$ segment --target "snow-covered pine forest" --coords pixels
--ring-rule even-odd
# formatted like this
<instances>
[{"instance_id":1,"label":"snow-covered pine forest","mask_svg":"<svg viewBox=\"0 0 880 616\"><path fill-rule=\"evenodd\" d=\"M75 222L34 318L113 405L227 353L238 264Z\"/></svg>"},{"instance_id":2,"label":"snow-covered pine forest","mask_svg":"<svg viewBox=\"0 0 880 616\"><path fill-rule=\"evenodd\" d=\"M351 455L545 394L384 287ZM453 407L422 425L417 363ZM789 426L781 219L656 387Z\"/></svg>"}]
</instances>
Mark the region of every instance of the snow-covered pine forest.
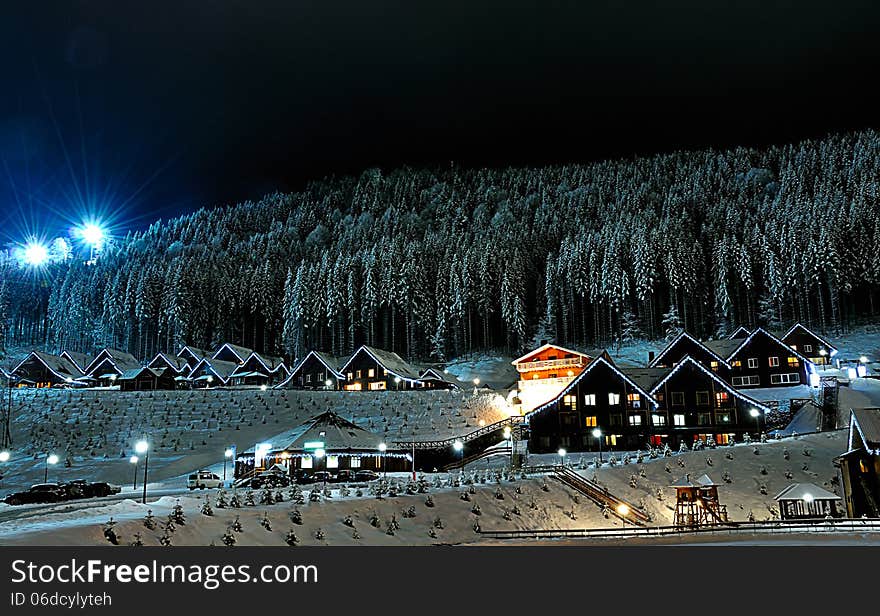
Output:
<instances>
[{"instance_id":1,"label":"snow-covered pine forest","mask_svg":"<svg viewBox=\"0 0 880 616\"><path fill-rule=\"evenodd\" d=\"M736 325L770 325L799 319L821 329L844 329L855 320L874 316L880 273L880 133L867 131L767 149L706 150L586 164L535 168L366 171L358 178L334 178L312 183L302 193L269 195L259 201L200 210L132 233L109 246L95 266L69 260L37 273L19 266L7 254L0 263L0 346L15 344L88 351L111 345L145 358L187 343L208 349L228 340L292 358L313 347L341 355L364 343L395 350L408 358L441 359L484 349L502 349L509 354L542 337L573 345L606 345L639 337L659 338L684 327L702 336L722 335Z\"/></svg>"}]
</instances>

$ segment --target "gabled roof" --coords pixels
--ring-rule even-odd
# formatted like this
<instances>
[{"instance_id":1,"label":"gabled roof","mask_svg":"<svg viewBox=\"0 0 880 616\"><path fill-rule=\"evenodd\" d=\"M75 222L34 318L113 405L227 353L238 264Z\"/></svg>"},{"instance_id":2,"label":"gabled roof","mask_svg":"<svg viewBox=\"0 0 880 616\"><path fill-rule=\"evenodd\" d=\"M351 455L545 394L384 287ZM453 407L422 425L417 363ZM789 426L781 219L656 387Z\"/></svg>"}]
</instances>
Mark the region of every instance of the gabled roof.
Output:
<instances>
[{"instance_id":1,"label":"gabled roof","mask_svg":"<svg viewBox=\"0 0 880 616\"><path fill-rule=\"evenodd\" d=\"M667 352L673 348L683 339L687 339L703 348L723 365L730 367L724 356L718 353L704 343L699 341L685 331L682 331L679 335L668 344L654 359L649 365L649 367L656 367L657 365Z\"/></svg>"},{"instance_id":2,"label":"gabled roof","mask_svg":"<svg viewBox=\"0 0 880 616\"><path fill-rule=\"evenodd\" d=\"M735 331L728 336L728 339L740 339L746 337L750 334L749 330L743 326L739 326Z\"/></svg>"},{"instance_id":3,"label":"gabled roof","mask_svg":"<svg viewBox=\"0 0 880 616\"><path fill-rule=\"evenodd\" d=\"M47 369L60 379L67 381L71 381L84 376L83 372L78 368L69 360L60 356L50 354L34 350L11 371L13 375L18 371L20 367L33 358L44 365Z\"/></svg>"},{"instance_id":4,"label":"gabled roof","mask_svg":"<svg viewBox=\"0 0 880 616\"><path fill-rule=\"evenodd\" d=\"M383 441L381 436L358 426L331 411L327 411L315 417L292 429L278 435L268 440L272 445L272 451L302 451L306 442L321 442L325 444L324 449L329 452L343 450L378 451L379 446ZM253 452L254 448L250 448L247 452Z\"/></svg>"},{"instance_id":5,"label":"gabled roof","mask_svg":"<svg viewBox=\"0 0 880 616\"><path fill-rule=\"evenodd\" d=\"M830 350L830 355L836 354L837 348L826 339L816 333L799 322L797 322L787 331L778 337L783 341L797 329L801 329L818 340Z\"/></svg>"},{"instance_id":6,"label":"gabled roof","mask_svg":"<svg viewBox=\"0 0 880 616\"><path fill-rule=\"evenodd\" d=\"M621 367L621 370L640 386L647 391L652 391L655 384L668 374L673 369L669 367L664 368L656 367Z\"/></svg>"},{"instance_id":7,"label":"gabled roof","mask_svg":"<svg viewBox=\"0 0 880 616\"><path fill-rule=\"evenodd\" d=\"M214 376L218 377L223 384L227 383L239 365L239 364L222 360L210 359L204 358L195 366L190 374L194 375L200 370L211 372Z\"/></svg>"},{"instance_id":8,"label":"gabled roof","mask_svg":"<svg viewBox=\"0 0 880 616\"><path fill-rule=\"evenodd\" d=\"M76 366L81 372L85 373L92 360L87 354L65 350L60 355L60 357L66 358Z\"/></svg>"},{"instance_id":9,"label":"gabled roof","mask_svg":"<svg viewBox=\"0 0 880 616\"><path fill-rule=\"evenodd\" d=\"M328 353L313 350L308 353L301 361L297 362L296 366L291 370L289 376L279 386L285 385L299 371L310 357L314 357L322 364L338 379L345 379L344 375L339 369L342 358L335 357Z\"/></svg>"},{"instance_id":10,"label":"gabled roof","mask_svg":"<svg viewBox=\"0 0 880 616\"><path fill-rule=\"evenodd\" d=\"M704 346L717 356L729 359L731 353L739 347L743 339L711 339L703 342Z\"/></svg>"},{"instance_id":11,"label":"gabled roof","mask_svg":"<svg viewBox=\"0 0 880 616\"><path fill-rule=\"evenodd\" d=\"M116 381L130 380L134 380L141 374L146 371L156 377L161 377L168 368L160 368L158 369L146 367L132 369L126 370Z\"/></svg>"},{"instance_id":12,"label":"gabled roof","mask_svg":"<svg viewBox=\"0 0 880 616\"><path fill-rule=\"evenodd\" d=\"M636 391L642 395L656 408L659 404L648 392L630 377L615 366L613 361L606 358L606 354L601 354L590 362L584 370L577 376L553 399L537 407L523 417L527 418L534 414L541 412L557 403L583 379L593 370L599 366L604 365L608 367L623 380L631 385Z\"/></svg>"},{"instance_id":13,"label":"gabled roof","mask_svg":"<svg viewBox=\"0 0 880 616\"><path fill-rule=\"evenodd\" d=\"M93 375L98 367L108 359L117 370L120 374L126 370L141 367L142 364L132 355L126 352L116 349L107 347L101 350L92 361L85 372L90 375Z\"/></svg>"},{"instance_id":14,"label":"gabled roof","mask_svg":"<svg viewBox=\"0 0 880 616\"><path fill-rule=\"evenodd\" d=\"M157 368L156 364L159 363L159 364L163 363L179 374L186 373L190 371L189 365L184 358L177 356L171 356L160 352L154 358L147 366L151 368Z\"/></svg>"},{"instance_id":15,"label":"gabled roof","mask_svg":"<svg viewBox=\"0 0 880 616\"><path fill-rule=\"evenodd\" d=\"M669 487L674 488L695 488L699 486L690 480L689 473L684 475L671 484L670 483Z\"/></svg>"},{"instance_id":16,"label":"gabled roof","mask_svg":"<svg viewBox=\"0 0 880 616\"><path fill-rule=\"evenodd\" d=\"M828 491L821 487L811 483L794 483L784 489L773 498L777 501L801 501L824 500L841 500L839 496Z\"/></svg>"},{"instance_id":17,"label":"gabled roof","mask_svg":"<svg viewBox=\"0 0 880 616\"><path fill-rule=\"evenodd\" d=\"M851 412L849 442L849 452L860 448L855 442L854 436L858 435L865 449L870 453L874 455L880 455L880 408L852 408Z\"/></svg>"},{"instance_id":18,"label":"gabled roof","mask_svg":"<svg viewBox=\"0 0 880 616\"><path fill-rule=\"evenodd\" d=\"M366 353L370 356L389 373L402 379L414 382L419 382L419 370L404 360L396 353L364 345L357 350L338 371L344 374L345 370L355 357L362 352Z\"/></svg>"},{"instance_id":19,"label":"gabled roof","mask_svg":"<svg viewBox=\"0 0 880 616\"><path fill-rule=\"evenodd\" d=\"M530 357L543 351L552 348L554 348L567 353L573 354L592 359L592 356L584 352L568 349L555 344L547 343L537 348L514 360L511 363L515 365L526 360Z\"/></svg>"},{"instance_id":20,"label":"gabled roof","mask_svg":"<svg viewBox=\"0 0 880 616\"><path fill-rule=\"evenodd\" d=\"M710 487L719 485L706 474L702 474L695 482L701 487Z\"/></svg>"},{"instance_id":21,"label":"gabled roof","mask_svg":"<svg viewBox=\"0 0 880 616\"><path fill-rule=\"evenodd\" d=\"M200 361L208 356L207 352L203 350L189 345L185 345L178 351L177 356L182 358L185 354L190 356L198 361Z\"/></svg>"},{"instance_id":22,"label":"gabled roof","mask_svg":"<svg viewBox=\"0 0 880 616\"><path fill-rule=\"evenodd\" d=\"M694 367L705 374L723 389L736 398L765 412L769 411L769 407L757 400L747 395L733 387L714 372L708 369L702 364L688 355L683 358L677 365L667 371L669 373L665 375L654 384L650 391L652 395L670 378L680 370L689 365Z\"/></svg>"},{"instance_id":23,"label":"gabled roof","mask_svg":"<svg viewBox=\"0 0 880 616\"><path fill-rule=\"evenodd\" d=\"M424 380L434 380L443 382L451 385L457 388L461 388L465 384L457 378L450 374L446 373L442 370L434 367L427 367L420 373L420 378Z\"/></svg>"},{"instance_id":24,"label":"gabled roof","mask_svg":"<svg viewBox=\"0 0 880 616\"><path fill-rule=\"evenodd\" d=\"M229 343L223 343L210 358L216 359L224 349L228 349L233 355L237 357L239 362L242 363L255 352L251 349Z\"/></svg>"},{"instance_id":25,"label":"gabled roof","mask_svg":"<svg viewBox=\"0 0 880 616\"><path fill-rule=\"evenodd\" d=\"M787 351L787 353L795 355L806 365L812 365L812 361L807 358L797 351L786 345L783 341L766 330L759 327L754 330L751 334L738 345L736 349L727 356L728 361L732 360L741 350L747 346L755 336L762 333L769 337L769 338ZM723 341L726 342L739 342L737 341Z\"/></svg>"},{"instance_id":26,"label":"gabled roof","mask_svg":"<svg viewBox=\"0 0 880 616\"><path fill-rule=\"evenodd\" d=\"M242 364L248 364L252 359L258 363L266 370L271 373L275 373L279 370L283 370L287 374L289 371L282 358L261 354L253 351L245 360Z\"/></svg>"}]
</instances>

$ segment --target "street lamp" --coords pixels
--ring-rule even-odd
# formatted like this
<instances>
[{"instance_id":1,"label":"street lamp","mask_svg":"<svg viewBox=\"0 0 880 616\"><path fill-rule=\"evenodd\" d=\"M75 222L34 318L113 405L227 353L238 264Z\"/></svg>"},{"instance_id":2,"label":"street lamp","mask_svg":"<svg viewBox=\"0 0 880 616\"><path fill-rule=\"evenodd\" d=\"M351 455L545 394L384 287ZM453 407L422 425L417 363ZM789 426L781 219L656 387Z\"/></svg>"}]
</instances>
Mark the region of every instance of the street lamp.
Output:
<instances>
[{"instance_id":1,"label":"street lamp","mask_svg":"<svg viewBox=\"0 0 880 616\"><path fill-rule=\"evenodd\" d=\"M139 440L135 446L135 451L139 454L144 456L143 488L142 504L146 504L147 492L147 477L148 471L149 449L149 443L145 440Z\"/></svg>"},{"instance_id":2,"label":"street lamp","mask_svg":"<svg viewBox=\"0 0 880 616\"><path fill-rule=\"evenodd\" d=\"M561 462L561 467L565 465L564 461L566 453L566 449L562 448L559 448L557 452L560 458Z\"/></svg>"},{"instance_id":3,"label":"street lamp","mask_svg":"<svg viewBox=\"0 0 880 616\"><path fill-rule=\"evenodd\" d=\"M382 454L381 461L383 472L383 481L387 476L387 444L383 442L379 444L378 448L381 454Z\"/></svg>"},{"instance_id":4,"label":"street lamp","mask_svg":"<svg viewBox=\"0 0 880 616\"><path fill-rule=\"evenodd\" d=\"M819 350L819 354L822 358L822 362L823 370L824 372L826 370L827 362L826 355L827 357L827 352L824 348Z\"/></svg>"},{"instance_id":5,"label":"street lamp","mask_svg":"<svg viewBox=\"0 0 880 616\"><path fill-rule=\"evenodd\" d=\"M138 467L139 457L136 455L132 455L128 461L134 466L133 483L133 491L137 490L137 483Z\"/></svg>"},{"instance_id":6,"label":"street lamp","mask_svg":"<svg viewBox=\"0 0 880 616\"><path fill-rule=\"evenodd\" d=\"M324 448L319 448L314 451L314 455L316 459L320 460L320 459L324 458L326 452ZM326 461L323 476L323 489L326 490L326 485L328 470L327 472Z\"/></svg>"},{"instance_id":7,"label":"street lamp","mask_svg":"<svg viewBox=\"0 0 880 616\"><path fill-rule=\"evenodd\" d=\"M513 467L513 438L512 440L513 433L510 426L505 426L503 430L503 435L504 439L509 441L510 451L511 449L510 456L510 464L511 470Z\"/></svg>"},{"instance_id":8,"label":"street lamp","mask_svg":"<svg viewBox=\"0 0 880 616\"><path fill-rule=\"evenodd\" d=\"M52 454L46 457L44 483L48 483L48 474L49 466L57 464L59 460L58 455Z\"/></svg>"},{"instance_id":9,"label":"street lamp","mask_svg":"<svg viewBox=\"0 0 880 616\"><path fill-rule=\"evenodd\" d=\"M399 390L400 388L401 379L398 375L397 377L395 377L394 381L396 385L396 389Z\"/></svg>"},{"instance_id":10,"label":"street lamp","mask_svg":"<svg viewBox=\"0 0 880 616\"><path fill-rule=\"evenodd\" d=\"M459 454L459 462L461 466L460 472L463 472L463 453L464 445L461 440L456 440L453 444L453 448L455 452Z\"/></svg>"},{"instance_id":11,"label":"street lamp","mask_svg":"<svg viewBox=\"0 0 880 616\"><path fill-rule=\"evenodd\" d=\"M751 408L749 412L751 416L755 418L756 422L757 436L760 440L760 416L761 414L759 410L755 408Z\"/></svg>"},{"instance_id":12,"label":"street lamp","mask_svg":"<svg viewBox=\"0 0 880 616\"><path fill-rule=\"evenodd\" d=\"M263 392L267 391L267 387L268 388L266 384L262 384L261 386L260 384L260 390Z\"/></svg>"},{"instance_id":13,"label":"street lamp","mask_svg":"<svg viewBox=\"0 0 880 616\"><path fill-rule=\"evenodd\" d=\"M233 457L234 453L233 448L227 448L224 452L224 464L223 479L225 483L227 476L227 462Z\"/></svg>"},{"instance_id":14,"label":"street lamp","mask_svg":"<svg viewBox=\"0 0 880 616\"><path fill-rule=\"evenodd\" d=\"M599 465L603 464L602 455L602 433L599 428L595 428L592 432L592 434L597 440L599 448Z\"/></svg>"},{"instance_id":15,"label":"street lamp","mask_svg":"<svg viewBox=\"0 0 880 616\"><path fill-rule=\"evenodd\" d=\"M36 241L31 241L22 249L23 259L26 264L35 267L39 267L45 264L49 257L48 247Z\"/></svg>"},{"instance_id":16,"label":"street lamp","mask_svg":"<svg viewBox=\"0 0 880 616\"><path fill-rule=\"evenodd\" d=\"M0 463L5 463L9 461L10 457L10 452L5 450L1 451L0 452ZM3 475L1 471L0 474L0 480L2 480Z\"/></svg>"},{"instance_id":17,"label":"street lamp","mask_svg":"<svg viewBox=\"0 0 880 616\"><path fill-rule=\"evenodd\" d=\"M330 389L332 387L332 383L333 384L331 379L328 379L325 381L325 385L327 389Z\"/></svg>"}]
</instances>

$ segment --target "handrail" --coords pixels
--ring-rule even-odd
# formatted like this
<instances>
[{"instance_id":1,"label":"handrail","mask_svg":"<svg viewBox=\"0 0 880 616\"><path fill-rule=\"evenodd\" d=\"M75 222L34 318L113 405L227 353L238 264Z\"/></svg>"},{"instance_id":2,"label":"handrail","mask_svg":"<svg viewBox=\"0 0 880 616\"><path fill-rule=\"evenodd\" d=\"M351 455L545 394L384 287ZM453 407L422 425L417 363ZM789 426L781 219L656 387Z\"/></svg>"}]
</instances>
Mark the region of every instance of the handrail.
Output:
<instances>
[{"instance_id":1,"label":"handrail","mask_svg":"<svg viewBox=\"0 0 880 616\"><path fill-rule=\"evenodd\" d=\"M461 468L473 462L490 457L501 455L509 456L512 452L512 448L508 446L488 449L474 454L460 460L457 460L444 466L442 469L444 472Z\"/></svg>"},{"instance_id":2,"label":"handrail","mask_svg":"<svg viewBox=\"0 0 880 616\"><path fill-rule=\"evenodd\" d=\"M566 467L556 467L553 475L556 479L577 490L592 500L598 505L608 507L611 513L622 520L635 524L646 524L651 520L650 516L634 505L614 495L607 490ZM626 513L620 511L624 506Z\"/></svg>"},{"instance_id":3,"label":"handrail","mask_svg":"<svg viewBox=\"0 0 880 616\"><path fill-rule=\"evenodd\" d=\"M445 447L451 447L457 441L465 443L508 426L514 428L514 417L509 417L487 425L464 435L435 441L393 441L395 447L406 449L439 449Z\"/></svg>"}]
</instances>

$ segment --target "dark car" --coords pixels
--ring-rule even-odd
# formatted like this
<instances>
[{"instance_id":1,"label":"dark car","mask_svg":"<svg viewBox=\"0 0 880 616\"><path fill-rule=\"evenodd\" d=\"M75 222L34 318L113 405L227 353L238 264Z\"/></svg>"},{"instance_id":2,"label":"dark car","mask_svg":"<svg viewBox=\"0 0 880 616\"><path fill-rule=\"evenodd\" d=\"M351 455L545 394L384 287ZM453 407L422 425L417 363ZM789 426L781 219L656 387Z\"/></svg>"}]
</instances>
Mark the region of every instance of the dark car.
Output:
<instances>
[{"instance_id":1,"label":"dark car","mask_svg":"<svg viewBox=\"0 0 880 616\"><path fill-rule=\"evenodd\" d=\"M288 477L277 473L267 473L253 477L250 482L250 487L255 489L262 488L274 488L287 487L290 485L290 481Z\"/></svg>"},{"instance_id":2,"label":"dark car","mask_svg":"<svg viewBox=\"0 0 880 616\"><path fill-rule=\"evenodd\" d=\"M355 472L351 470L346 469L342 469L337 472L333 479L334 481L339 483L355 481Z\"/></svg>"},{"instance_id":3,"label":"dark car","mask_svg":"<svg viewBox=\"0 0 880 616\"><path fill-rule=\"evenodd\" d=\"M113 494L121 493L121 486L116 485L105 482L94 482L89 484L87 491L86 490L87 497L104 497Z\"/></svg>"},{"instance_id":4,"label":"dark car","mask_svg":"<svg viewBox=\"0 0 880 616\"><path fill-rule=\"evenodd\" d=\"M333 476L327 471L316 471L313 476L313 482L330 482L333 480Z\"/></svg>"},{"instance_id":5,"label":"dark car","mask_svg":"<svg viewBox=\"0 0 880 616\"><path fill-rule=\"evenodd\" d=\"M303 469L297 469L294 474L294 479L297 484L309 484L315 481L314 475L311 471Z\"/></svg>"},{"instance_id":6,"label":"dark car","mask_svg":"<svg viewBox=\"0 0 880 616\"><path fill-rule=\"evenodd\" d=\"M50 503L59 502L65 499L65 491L57 484L51 483L33 485L26 491L9 494L4 498L4 502L10 505L16 505L32 503Z\"/></svg>"},{"instance_id":7,"label":"dark car","mask_svg":"<svg viewBox=\"0 0 880 616\"><path fill-rule=\"evenodd\" d=\"M72 499L87 498L91 491L90 489L90 485L87 481L79 479L81 480L74 480L63 483L59 486L67 499Z\"/></svg>"},{"instance_id":8,"label":"dark car","mask_svg":"<svg viewBox=\"0 0 880 616\"><path fill-rule=\"evenodd\" d=\"M376 472L368 469L363 469L365 470L360 470L355 473L355 481L361 481L366 482L373 481L379 479L380 475Z\"/></svg>"}]
</instances>

